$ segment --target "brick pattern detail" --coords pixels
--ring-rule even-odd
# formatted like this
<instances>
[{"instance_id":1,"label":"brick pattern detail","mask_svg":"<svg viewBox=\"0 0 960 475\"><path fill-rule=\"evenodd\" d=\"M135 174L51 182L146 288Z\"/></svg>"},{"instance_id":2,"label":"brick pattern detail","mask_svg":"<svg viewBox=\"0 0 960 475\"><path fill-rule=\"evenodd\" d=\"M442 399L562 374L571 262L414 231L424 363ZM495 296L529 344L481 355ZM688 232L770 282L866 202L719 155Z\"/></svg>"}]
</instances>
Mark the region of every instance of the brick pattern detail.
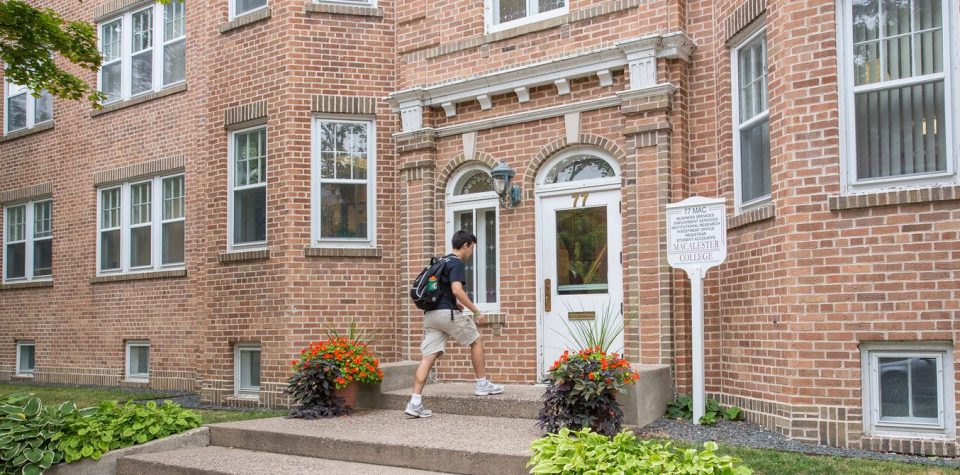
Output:
<instances>
[{"instance_id":1,"label":"brick pattern detail","mask_svg":"<svg viewBox=\"0 0 960 475\"><path fill-rule=\"evenodd\" d=\"M475 37L427 49L421 49L407 55L406 60L410 62L434 58L502 41L527 35L532 33L560 27L562 25L584 21L611 14L639 6L650 0L617 0L576 10L564 15L510 29Z\"/></svg>"},{"instance_id":2,"label":"brick pattern detail","mask_svg":"<svg viewBox=\"0 0 960 475\"><path fill-rule=\"evenodd\" d=\"M745 226L750 224L772 219L776 217L776 209L774 204L770 203L732 217L728 218L727 223L727 229L729 230Z\"/></svg>"},{"instance_id":3,"label":"brick pattern detail","mask_svg":"<svg viewBox=\"0 0 960 475\"><path fill-rule=\"evenodd\" d=\"M844 196L830 196L829 201L829 207L831 211L838 211L862 208L914 204L921 203L951 201L960 200L960 186L941 187L916 189L908 189L885 192Z\"/></svg>"},{"instance_id":4,"label":"brick pattern detail","mask_svg":"<svg viewBox=\"0 0 960 475\"><path fill-rule=\"evenodd\" d=\"M331 14L381 18L385 15L383 9L379 7L374 7L354 5L348 5L325 3L317 3L309 1L304 4L304 11L307 13L324 13Z\"/></svg>"},{"instance_id":5,"label":"brick pattern detail","mask_svg":"<svg viewBox=\"0 0 960 475\"><path fill-rule=\"evenodd\" d=\"M312 98L311 112L321 113L356 114L373 115L376 111L377 98L373 97L347 96L325 95L317 95Z\"/></svg>"},{"instance_id":6,"label":"brick pattern detail","mask_svg":"<svg viewBox=\"0 0 960 475\"><path fill-rule=\"evenodd\" d=\"M224 111L224 126L227 127L254 120L266 118L268 114L267 109L267 100L259 100L253 102L229 108Z\"/></svg>"},{"instance_id":7,"label":"brick pattern detail","mask_svg":"<svg viewBox=\"0 0 960 475\"><path fill-rule=\"evenodd\" d=\"M262 250L243 251L223 252L218 255L218 261L222 263L246 261L252 260L269 259L271 254L269 249L260 249Z\"/></svg>"},{"instance_id":8,"label":"brick pattern detail","mask_svg":"<svg viewBox=\"0 0 960 475\"><path fill-rule=\"evenodd\" d=\"M187 83L184 82L164 89L116 103L105 105L100 110L92 110L89 117L96 117L116 111L128 108L151 101L180 93L188 90Z\"/></svg>"},{"instance_id":9,"label":"brick pattern detail","mask_svg":"<svg viewBox=\"0 0 960 475\"><path fill-rule=\"evenodd\" d=\"M430 130L420 131L413 134L406 134L401 138L397 138L397 154L404 154L421 150L436 150L436 135L434 131Z\"/></svg>"},{"instance_id":10,"label":"brick pattern detail","mask_svg":"<svg viewBox=\"0 0 960 475\"><path fill-rule=\"evenodd\" d=\"M187 273L186 269L178 269L174 270L169 270L150 272L143 272L122 274L98 276L91 279L90 283L95 284L116 282L142 280L186 277Z\"/></svg>"},{"instance_id":11,"label":"brick pattern detail","mask_svg":"<svg viewBox=\"0 0 960 475\"><path fill-rule=\"evenodd\" d=\"M148 387L155 389L195 392L197 391L199 378L197 373L193 371L155 370L150 370Z\"/></svg>"},{"instance_id":12,"label":"brick pattern detail","mask_svg":"<svg viewBox=\"0 0 960 475\"><path fill-rule=\"evenodd\" d=\"M746 0L729 16L724 23L725 38L729 41L738 33L762 15L766 11L767 5L767 0Z\"/></svg>"},{"instance_id":13,"label":"brick pattern detail","mask_svg":"<svg viewBox=\"0 0 960 475\"><path fill-rule=\"evenodd\" d=\"M373 258L379 258L383 256L383 251L382 247L372 248L337 248L315 247L308 247L303 250L306 257L350 257Z\"/></svg>"},{"instance_id":14,"label":"brick pattern detail","mask_svg":"<svg viewBox=\"0 0 960 475\"><path fill-rule=\"evenodd\" d=\"M101 3L95 7L93 15L94 15L94 22L100 22L124 11L132 9L141 5L149 4L152 0L109 0Z\"/></svg>"},{"instance_id":15,"label":"brick pattern detail","mask_svg":"<svg viewBox=\"0 0 960 475\"><path fill-rule=\"evenodd\" d=\"M53 194L53 185L49 183L35 185L21 188L0 192L0 205L4 205L10 203L18 201L24 201L36 198L45 197Z\"/></svg>"},{"instance_id":16,"label":"brick pattern detail","mask_svg":"<svg viewBox=\"0 0 960 475\"><path fill-rule=\"evenodd\" d=\"M36 125L32 128L15 131L0 137L0 143L5 142L23 137L29 136L53 129L54 127L54 122L53 120Z\"/></svg>"},{"instance_id":17,"label":"brick pattern detail","mask_svg":"<svg viewBox=\"0 0 960 475\"><path fill-rule=\"evenodd\" d=\"M269 19L271 16L271 9L268 7L238 17L233 20L221 25L219 28L219 33L224 34L251 24Z\"/></svg>"},{"instance_id":18,"label":"brick pattern detail","mask_svg":"<svg viewBox=\"0 0 960 475\"><path fill-rule=\"evenodd\" d=\"M908 439L895 439L866 436L862 438L862 449L883 452L892 452L930 456L947 457L955 457L960 456L960 448L956 441L929 438L923 439L916 438Z\"/></svg>"},{"instance_id":19,"label":"brick pattern detail","mask_svg":"<svg viewBox=\"0 0 960 475\"><path fill-rule=\"evenodd\" d=\"M0 284L0 290L8 290L27 289L38 288L53 287L55 283L51 280L47 280L45 281L41 281L23 282Z\"/></svg>"},{"instance_id":20,"label":"brick pattern detail","mask_svg":"<svg viewBox=\"0 0 960 475\"><path fill-rule=\"evenodd\" d=\"M123 167L116 169L96 172L93 177L93 184L97 187L113 183L133 180L139 178L164 174L183 170L185 163L185 158L182 154L170 157Z\"/></svg>"},{"instance_id":21,"label":"brick pattern detail","mask_svg":"<svg viewBox=\"0 0 960 475\"><path fill-rule=\"evenodd\" d=\"M86 385L119 386L123 378L124 373L122 369L96 368L52 368L36 366L34 373L34 381L41 383L68 384Z\"/></svg>"}]
</instances>

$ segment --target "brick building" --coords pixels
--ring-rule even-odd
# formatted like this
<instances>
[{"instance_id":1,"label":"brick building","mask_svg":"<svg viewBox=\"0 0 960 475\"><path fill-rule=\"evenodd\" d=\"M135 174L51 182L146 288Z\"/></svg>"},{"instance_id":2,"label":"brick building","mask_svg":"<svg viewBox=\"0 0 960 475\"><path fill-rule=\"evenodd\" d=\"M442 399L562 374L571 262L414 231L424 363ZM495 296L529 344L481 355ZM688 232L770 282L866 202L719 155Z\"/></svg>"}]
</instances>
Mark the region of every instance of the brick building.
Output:
<instances>
[{"instance_id":1,"label":"brick building","mask_svg":"<svg viewBox=\"0 0 960 475\"><path fill-rule=\"evenodd\" d=\"M442 253L453 230L468 227L481 239L467 286L490 318L484 328L493 380L533 384L563 346L567 318L622 318L625 353L638 364L670 366L677 393L690 392L689 293L685 276L667 266L664 205L694 195L727 197L729 257L706 281L707 393L745 409L749 419L803 441L925 454L956 454L957 398L953 357L960 306L959 80L960 8L956 0L681 0L483 0L427 1L199 0L165 6L137 0L56 1L48 3L65 17L96 22L105 62L100 74L80 73L109 96L102 111L4 85L4 137L0 139L3 270L0 310L0 379L196 390L206 402L279 406L289 360L305 344L353 320L377 335L375 349L385 362L417 359L421 322L404 291L430 255ZM466 352L453 348L438 366L438 379L471 378ZM487 173L501 161L515 170L515 197L499 198Z\"/></svg>"}]
</instances>

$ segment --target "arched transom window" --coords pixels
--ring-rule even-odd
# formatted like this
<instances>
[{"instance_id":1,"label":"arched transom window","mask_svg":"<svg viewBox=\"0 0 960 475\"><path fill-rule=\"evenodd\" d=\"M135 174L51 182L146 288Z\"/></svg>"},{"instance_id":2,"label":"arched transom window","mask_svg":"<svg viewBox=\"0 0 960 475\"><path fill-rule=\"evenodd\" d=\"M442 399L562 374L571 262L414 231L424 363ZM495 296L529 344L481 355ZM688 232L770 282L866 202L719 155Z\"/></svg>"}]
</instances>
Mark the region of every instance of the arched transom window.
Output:
<instances>
[{"instance_id":1,"label":"arched transom window","mask_svg":"<svg viewBox=\"0 0 960 475\"><path fill-rule=\"evenodd\" d=\"M487 170L475 169L464 174L456 183L454 189L454 195L468 195L477 193L494 192L493 182L492 178Z\"/></svg>"},{"instance_id":2,"label":"arched transom window","mask_svg":"<svg viewBox=\"0 0 960 475\"><path fill-rule=\"evenodd\" d=\"M466 263L467 279L465 290L476 305L485 312L498 312L498 199L493 187L493 181L488 169L480 165L474 165L463 169L450 178L447 187L446 220L446 247L451 247L450 239L456 231L463 230L473 233L478 239L477 246L473 255Z\"/></svg>"},{"instance_id":3,"label":"arched transom window","mask_svg":"<svg viewBox=\"0 0 960 475\"><path fill-rule=\"evenodd\" d=\"M619 174L616 161L602 150L590 148L575 148L560 154L552 160L540 171L538 185L560 185L567 183L590 181L609 181L617 178Z\"/></svg>"}]
</instances>

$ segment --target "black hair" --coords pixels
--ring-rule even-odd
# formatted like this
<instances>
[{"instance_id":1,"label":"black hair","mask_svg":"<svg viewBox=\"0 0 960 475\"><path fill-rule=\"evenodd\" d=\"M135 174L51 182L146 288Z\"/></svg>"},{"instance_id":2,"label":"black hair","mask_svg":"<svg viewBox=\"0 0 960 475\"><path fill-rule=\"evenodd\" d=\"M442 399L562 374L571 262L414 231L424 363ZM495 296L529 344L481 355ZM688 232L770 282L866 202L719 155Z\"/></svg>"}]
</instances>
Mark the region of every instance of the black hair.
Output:
<instances>
[{"instance_id":1,"label":"black hair","mask_svg":"<svg viewBox=\"0 0 960 475\"><path fill-rule=\"evenodd\" d=\"M468 231L464 230L460 230L455 232L452 238L452 243L453 249L457 250L461 249L464 245L469 244L476 244L478 241L476 236Z\"/></svg>"}]
</instances>

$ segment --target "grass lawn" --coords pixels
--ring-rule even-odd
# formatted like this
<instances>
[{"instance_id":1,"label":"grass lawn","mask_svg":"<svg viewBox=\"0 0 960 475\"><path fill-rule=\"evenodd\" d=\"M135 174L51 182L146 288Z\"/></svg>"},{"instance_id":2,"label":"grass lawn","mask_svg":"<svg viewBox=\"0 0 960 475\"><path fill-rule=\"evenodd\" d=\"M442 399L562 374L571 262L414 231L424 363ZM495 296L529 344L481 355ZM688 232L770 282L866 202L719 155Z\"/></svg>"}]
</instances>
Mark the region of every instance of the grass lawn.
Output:
<instances>
[{"instance_id":1,"label":"grass lawn","mask_svg":"<svg viewBox=\"0 0 960 475\"><path fill-rule=\"evenodd\" d=\"M800 475L874 475L878 474L893 475L960 475L960 469L943 468L923 465L849 458L808 455L792 452L726 446L722 446L720 452L725 455L732 455L738 457L758 475L779 475L783 474Z\"/></svg>"},{"instance_id":2,"label":"grass lawn","mask_svg":"<svg viewBox=\"0 0 960 475\"><path fill-rule=\"evenodd\" d=\"M131 391L120 388L75 387L18 383L0 383L0 396L17 393L33 393L42 400L45 404L58 405L68 400L75 402L78 408L94 406L105 400L130 401L161 399L172 394L159 391L155 392ZM202 409L193 409L201 415L204 424L284 416L287 413L280 411L237 411Z\"/></svg>"}]
</instances>

